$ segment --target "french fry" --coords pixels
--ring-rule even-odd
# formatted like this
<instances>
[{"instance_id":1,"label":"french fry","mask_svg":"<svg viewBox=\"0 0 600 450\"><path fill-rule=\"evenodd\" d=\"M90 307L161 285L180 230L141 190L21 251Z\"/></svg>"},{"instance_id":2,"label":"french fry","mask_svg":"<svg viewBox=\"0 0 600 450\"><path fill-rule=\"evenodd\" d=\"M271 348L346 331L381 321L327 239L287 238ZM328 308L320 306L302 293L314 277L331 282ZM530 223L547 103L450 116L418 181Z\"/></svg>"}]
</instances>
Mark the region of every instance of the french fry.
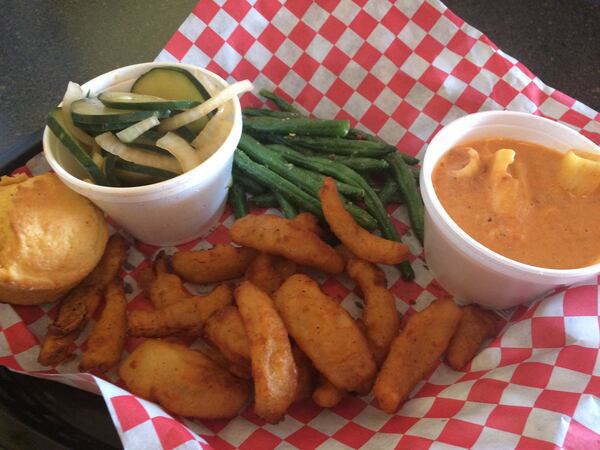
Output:
<instances>
[{"instance_id":1,"label":"french fry","mask_svg":"<svg viewBox=\"0 0 600 450\"><path fill-rule=\"evenodd\" d=\"M475 356L483 341L487 338L494 337L496 333L497 316L492 311L484 310L476 305L468 305L462 309L462 316L458 327L450 342L449 346L446 353L446 359L449 365L456 370L461 370Z\"/></svg>"},{"instance_id":2,"label":"french fry","mask_svg":"<svg viewBox=\"0 0 600 450\"><path fill-rule=\"evenodd\" d=\"M178 302L189 299L194 296L186 290L180 277L170 272L167 257L161 252L154 261L153 268L144 273L142 277L142 287L147 293L150 300L158 310Z\"/></svg>"},{"instance_id":3,"label":"french fry","mask_svg":"<svg viewBox=\"0 0 600 450\"><path fill-rule=\"evenodd\" d=\"M319 406L325 408L330 408L335 406L340 403L347 393L343 390L336 387L324 376L320 375L317 386L312 395L313 401Z\"/></svg>"},{"instance_id":4,"label":"french fry","mask_svg":"<svg viewBox=\"0 0 600 450\"><path fill-rule=\"evenodd\" d=\"M150 311L144 310L131 311L128 315L128 327L130 335L144 337L162 337L172 335L200 336L205 323L211 315L223 307L231 304L233 297L230 286L223 284L218 286L208 294L203 296L193 296L189 299L172 304L164 308Z\"/></svg>"},{"instance_id":5,"label":"french fry","mask_svg":"<svg viewBox=\"0 0 600 450\"><path fill-rule=\"evenodd\" d=\"M374 358L378 365L382 364L389 351L391 343L398 333L400 328L400 319L396 308L394 295L386 288L385 274L375 265L366 261L357 259L352 259L348 261L346 269L348 274L357 284L362 292L365 304L362 319L365 325L366 333Z\"/></svg>"},{"instance_id":6,"label":"french fry","mask_svg":"<svg viewBox=\"0 0 600 450\"><path fill-rule=\"evenodd\" d=\"M291 220L272 215L264 215L260 216L248 215L236 221L230 229L230 235L235 242L267 253L279 255L299 264L320 269L328 273L339 274L343 271L344 265L343 259L336 253L334 249L324 242L315 234L295 224Z\"/></svg>"},{"instance_id":7,"label":"french fry","mask_svg":"<svg viewBox=\"0 0 600 450\"><path fill-rule=\"evenodd\" d=\"M255 387L255 413L271 424L279 422L294 399L297 386L297 371L288 335L283 322L279 316L271 298L265 293L248 281L243 281L235 291L235 297L246 331L250 347L252 373Z\"/></svg>"},{"instance_id":8,"label":"french fry","mask_svg":"<svg viewBox=\"0 0 600 450\"><path fill-rule=\"evenodd\" d=\"M151 401L155 401L172 413L186 417L193 417L203 419L224 419L234 417L246 403L248 396L248 386L215 363L201 352L194 351L177 344L156 340L146 340L129 355L119 368L119 375L125 383L127 389L136 395Z\"/></svg>"},{"instance_id":9,"label":"french fry","mask_svg":"<svg viewBox=\"0 0 600 450\"><path fill-rule=\"evenodd\" d=\"M229 245L217 245L209 250L189 251L179 252L172 256L171 261L172 267L174 272L186 280L191 282L200 284L221 282L242 276L256 255L256 251L249 248L242 248Z\"/></svg>"},{"instance_id":10,"label":"french fry","mask_svg":"<svg viewBox=\"0 0 600 450\"><path fill-rule=\"evenodd\" d=\"M248 340L242 319L238 310L235 306L230 305L222 308L210 316L205 325L203 335L204 339L215 347L219 349L231 368L232 373L243 378L251 378L250 363L250 352Z\"/></svg>"},{"instance_id":11,"label":"french fry","mask_svg":"<svg viewBox=\"0 0 600 450\"><path fill-rule=\"evenodd\" d=\"M271 294L278 289L285 279L296 271L296 264L278 256L261 252L250 265L246 271L245 278L259 288L269 294Z\"/></svg>"},{"instance_id":12,"label":"french fry","mask_svg":"<svg viewBox=\"0 0 600 450\"><path fill-rule=\"evenodd\" d=\"M54 323L49 325L47 334L41 346L38 361L41 365L50 366L61 364L72 352L75 341L98 307L102 300L102 292L111 280L115 278L127 255L127 243L120 235L116 234L109 239L104 253L99 263L93 271L61 301L58 314Z\"/></svg>"},{"instance_id":13,"label":"french fry","mask_svg":"<svg viewBox=\"0 0 600 450\"><path fill-rule=\"evenodd\" d=\"M409 318L405 327L393 341L388 355L376 379L373 392L382 410L391 414L405 401L413 388L429 371L433 369L448 346L451 338L458 326L462 314L461 309L450 299L446 298L437 300L425 309Z\"/></svg>"},{"instance_id":14,"label":"french fry","mask_svg":"<svg viewBox=\"0 0 600 450\"><path fill-rule=\"evenodd\" d=\"M105 306L99 319L94 326L87 343L87 348L83 354L78 368L82 371L88 371L94 369L103 372L105 372L114 367L119 363L124 346L127 332L126 310L127 302L121 280L115 279L106 287L104 295L105 299Z\"/></svg>"},{"instance_id":15,"label":"french fry","mask_svg":"<svg viewBox=\"0 0 600 450\"><path fill-rule=\"evenodd\" d=\"M332 231L349 250L359 258L374 263L397 264L405 260L408 252L407 247L402 243L385 239L370 233L358 225L351 214L347 212L337 190L334 180L327 176L320 191L320 198L325 218Z\"/></svg>"},{"instance_id":16,"label":"french fry","mask_svg":"<svg viewBox=\"0 0 600 450\"><path fill-rule=\"evenodd\" d=\"M369 390L375 374L376 366L368 347L367 340L350 315L333 299L322 293L318 284L306 275L296 274L287 279L275 294L275 304L290 334L298 345L313 363L316 369L323 374L337 387L344 390L364 392Z\"/></svg>"}]
</instances>

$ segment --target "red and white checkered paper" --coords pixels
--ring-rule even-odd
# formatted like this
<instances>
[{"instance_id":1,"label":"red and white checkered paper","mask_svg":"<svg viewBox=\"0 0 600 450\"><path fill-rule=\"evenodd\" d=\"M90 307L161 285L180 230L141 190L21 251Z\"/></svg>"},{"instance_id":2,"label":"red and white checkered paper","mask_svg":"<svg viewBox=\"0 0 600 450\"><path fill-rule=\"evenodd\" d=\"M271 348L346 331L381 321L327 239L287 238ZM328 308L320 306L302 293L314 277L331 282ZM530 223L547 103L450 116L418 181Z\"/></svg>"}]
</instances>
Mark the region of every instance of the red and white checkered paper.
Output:
<instances>
[{"instance_id":1,"label":"red and white checkered paper","mask_svg":"<svg viewBox=\"0 0 600 450\"><path fill-rule=\"evenodd\" d=\"M253 414L251 407L230 421L177 421L157 406L124 391L114 371L106 377L110 382L88 375L75 375L77 360L71 360L50 371L36 363L40 342L58 306L24 307L0 306L0 364L16 370L31 372L102 394L126 449L242 448L253 449L374 448L433 449L467 448L488 449L600 449L600 349L599 278L518 309L497 339L478 355L465 372L458 372L441 363L414 391L412 397L394 416L383 413L371 397L349 397L332 409L322 409L309 402L293 405L282 423L270 426ZM258 88L270 88L318 118L345 118L413 155L424 151L429 140L443 125L465 114L485 110L508 109L528 112L559 120L600 144L600 115L585 105L545 85L522 64L497 48L488 38L459 18L437 0L388 2L383 0L343 1L287 1L203 0L196 6L156 59L160 61L180 61L205 67L232 81L251 79ZM418 241L408 233L403 238L412 251L411 263L416 273L415 283L403 283L396 268L384 266L390 288L396 294L398 310L409 313L420 310L444 293L425 266ZM130 309L150 307L137 286L136 276L159 249L134 242L122 275L129 291ZM359 301L348 278L320 278L324 291L338 298L353 315L360 315ZM179 250L205 247L228 240L227 229L234 220L227 210L216 230L205 239L180 246ZM395 224L402 233L409 227L405 209L390 209ZM249 93L242 100L247 106L261 101ZM140 341L130 338L126 350L131 351ZM85 332L76 343L85 349Z\"/></svg>"}]
</instances>

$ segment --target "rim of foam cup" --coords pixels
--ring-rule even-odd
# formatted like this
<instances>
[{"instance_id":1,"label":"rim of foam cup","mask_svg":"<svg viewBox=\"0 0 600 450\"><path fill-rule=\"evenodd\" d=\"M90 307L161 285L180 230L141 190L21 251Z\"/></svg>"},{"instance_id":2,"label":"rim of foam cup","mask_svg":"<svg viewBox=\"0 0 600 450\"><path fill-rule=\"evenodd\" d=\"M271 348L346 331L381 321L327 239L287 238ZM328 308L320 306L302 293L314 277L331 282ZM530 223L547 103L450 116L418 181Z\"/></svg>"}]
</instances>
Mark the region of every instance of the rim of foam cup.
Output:
<instances>
[{"instance_id":1,"label":"rim of foam cup","mask_svg":"<svg viewBox=\"0 0 600 450\"><path fill-rule=\"evenodd\" d=\"M201 176L203 172L220 163L226 163L225 158L222 162L223 153L227 150L229 140L235 135L236 126L241 120L241 105L237 96L232 99L234 120L229 133L219 148L206 160L189 171L167 180L143 186L125 187L114 187L98 185L84 181L68 172L56 159L50 149L50 130L46 125L43 134L43 147L45 157L52 169L58 176L82 191L93 192L110 198L131 199L159 194L163 194L167 191L177 190L192 181L196 177ZM169 62L151 62L125 66L102 74L86 82L81 86L84 88L101 78L114 78L114 84L119 84L128 80L128 74L139 69L147 68L149 70L156 67L175 66L193 71L199 71L224 86L229 85L222 77L206 69L189 64Z\"/></svg>"},{"instance_id":2,"label":"rim of foam cup","mask_svg":"<svg viewBox=\"0 0 600 450\"><path fill-rule=\"evenodd\" d=\"M450 216L442 205L434 189L432 178L432 174L437 162L453 145L436 155L426 151L423 160L423 165L420 178L420 188L427 211L443 233L450 237L453 244L460 247L463 252L478 260L487 266L492 265L496 270L509 271L514 274L554 277L578 277L600 273L600 262L595 264L573 269L554 269L535 266L517 261L502 255L488 248L473 238L460 227ZM594 151L600 153L600 148L589 139L563 124L533 114L509 111L488 111L466 115L451 122L439 131L430 142L428 148L445 147L444 140L457 129L471 129L476 122L481 119L489 120L492 118L505 119L511 116L519 121L537 121L548 129L555 130L567 135L572 141L586 144L586 151ZM493 125L488 122L480 127ZM573 145L574 149L579 145Z\"/></svg>"}]
</instances>

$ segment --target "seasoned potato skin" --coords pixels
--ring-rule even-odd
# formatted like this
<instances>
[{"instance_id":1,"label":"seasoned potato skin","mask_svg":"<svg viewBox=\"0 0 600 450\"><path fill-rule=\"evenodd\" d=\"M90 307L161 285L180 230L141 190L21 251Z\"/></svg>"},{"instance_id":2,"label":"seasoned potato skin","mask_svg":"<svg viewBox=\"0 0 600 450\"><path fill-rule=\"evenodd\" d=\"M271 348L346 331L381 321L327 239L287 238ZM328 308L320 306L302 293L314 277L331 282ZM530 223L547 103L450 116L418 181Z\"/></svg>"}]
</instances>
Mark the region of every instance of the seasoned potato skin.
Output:
<instances>
[{"instance_id":1,"label":"seasoned potato skin","mask_svg":"<svg viewBox=\"0 0 600 450\"><path fill-rule=\"evenodd\" d=\"M119 375L132 393L148 400L155 401L172 413L183 416L204 419L226 419L236 416L247 401L249 389L246 383L236 378L200 352L188 349L178 344L157 340L146 340L128 356L119 369Z\"/></svg>"}]
</instances>

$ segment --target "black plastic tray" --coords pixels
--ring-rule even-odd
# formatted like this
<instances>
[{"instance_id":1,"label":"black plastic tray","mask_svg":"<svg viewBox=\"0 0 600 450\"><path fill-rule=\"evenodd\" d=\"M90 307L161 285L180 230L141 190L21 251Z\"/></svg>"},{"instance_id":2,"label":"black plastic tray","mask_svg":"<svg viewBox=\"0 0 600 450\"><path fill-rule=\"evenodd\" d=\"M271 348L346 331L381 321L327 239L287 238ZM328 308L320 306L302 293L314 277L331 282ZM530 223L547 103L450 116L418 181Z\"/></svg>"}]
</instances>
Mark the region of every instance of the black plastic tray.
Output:
<instances>
[{"instance_id":1,"label":"black plastic tray","mask_svg":"<svg viewBox=\"0 0 600 450\"><path fill-rule=\"evenodd\" d=\"M41 449L46 450L85 449L93 450L120 449L122 445L113 424L103 399L99 396L55 382L36 378L13 372L0 365L0 449L23 450ZM41 131L37 131L0 155L0 173L5 175L24 165L30 158L42 151Z\"/></svg>"}]
</instances>

